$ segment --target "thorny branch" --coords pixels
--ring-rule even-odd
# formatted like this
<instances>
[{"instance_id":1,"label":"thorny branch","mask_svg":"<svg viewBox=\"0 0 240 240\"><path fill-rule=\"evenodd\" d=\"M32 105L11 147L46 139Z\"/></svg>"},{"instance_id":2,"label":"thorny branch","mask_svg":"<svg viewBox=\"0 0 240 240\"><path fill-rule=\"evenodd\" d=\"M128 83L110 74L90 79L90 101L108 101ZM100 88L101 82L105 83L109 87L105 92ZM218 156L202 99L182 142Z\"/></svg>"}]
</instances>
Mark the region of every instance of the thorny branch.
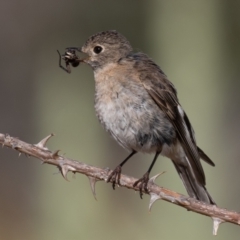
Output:
<instances>
[{"instance_id":1,"label":"thorny branch","mask_svg":"<svg viewBox=\"0 0 240 240\"><path fill-rule=\"evenodd\" d=\"M108 169L103 169L70 159L59 155L59 150L52 152L46 147L46 143L53 134L46 137L37 144L30 144L20 140L18 138L12 137L7 134L0 133L0 145L8 147L17 150L19 154L23 153L28 156L32 156L38 158L44 163L45 163L57 166L61 172L63 177L67 180L67 173L69 172L85 174L89 179L92 191L96 199L95 188L96 181L107 180L110 170ZM158 186L155 183L156 178L162 174L158 174L150 179L148 186L149 192L144 192L150 195L149 211L150 210L154 202L161 199L189 210L213 218L213 234L216 235L218 228L221 223L228 222L235 224L240 225L240 213L217 207L217 206L204 203L197 200L172 191ZM139 186L133 187L133 183L138 179L121 174L120 186L139 191Z\"/></svg>"}]
</instances>

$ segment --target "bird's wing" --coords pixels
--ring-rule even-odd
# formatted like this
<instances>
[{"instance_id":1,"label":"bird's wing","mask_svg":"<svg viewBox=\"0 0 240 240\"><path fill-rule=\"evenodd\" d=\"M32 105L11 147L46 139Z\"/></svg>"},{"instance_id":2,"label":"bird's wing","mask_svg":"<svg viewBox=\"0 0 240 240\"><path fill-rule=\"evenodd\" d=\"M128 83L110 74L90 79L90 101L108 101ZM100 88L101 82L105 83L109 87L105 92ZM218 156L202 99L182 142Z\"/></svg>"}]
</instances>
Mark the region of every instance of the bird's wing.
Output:
<instances>
[{"instance_id":1,"label":"bird's wing","mask_svg":"<svg viewBox=\"0 0 240 240\"><path fill-rule=\"evenodd\" d=\"M186 114L181 106L178 101L177 93L172 83L168 80L166 76L162 71L153 61L143 54L142 61L145 56L144 62L135 64L136 69L139 75L140 80L144 87L155 102L161 110L165 113L177 132L178 138L193 169L194 173L201 183L205 185L205 177L204 172L202 166L200 162L200 158L194 135L194 131Z\"/></svg>"},{"instance_id":2,"label":"bird's wing","mask_svg":"<svg viewBox=\"0 0 240 240\"><path fill-rule=\"evenodd\" d=\"M203 150L198 147L197 146L198 150L198 151L200 158L210 165L213 166L215 166L215 164L203 151Z\"/></svg>"}]
</instances>

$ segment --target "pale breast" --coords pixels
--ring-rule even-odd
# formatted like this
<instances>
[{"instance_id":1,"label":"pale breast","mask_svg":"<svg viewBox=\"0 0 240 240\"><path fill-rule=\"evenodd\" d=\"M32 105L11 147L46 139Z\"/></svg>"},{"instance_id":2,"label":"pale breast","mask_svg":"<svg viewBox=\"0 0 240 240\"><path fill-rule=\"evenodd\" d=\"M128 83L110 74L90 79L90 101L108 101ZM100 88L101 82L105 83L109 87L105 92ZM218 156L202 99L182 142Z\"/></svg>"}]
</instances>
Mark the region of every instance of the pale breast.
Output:
<instances>
[{"instance_id":1,"label":"pale breast","mask_svg":"<svg viewBox=\"0 0 240 240\"><path fill-rule=\"evenodd\" d=\"M162 144L167 144L171 145L175 138L176 134L173 127L164 114L158 107L141 84L130 72L126 71L124 75L122 74L123 70L119 67L110 66L95 73L95 109L98 118L106 130L117 140L119 144L128 149L145 152L154 152L161 148Z\"/></svg>"}]
</instances>

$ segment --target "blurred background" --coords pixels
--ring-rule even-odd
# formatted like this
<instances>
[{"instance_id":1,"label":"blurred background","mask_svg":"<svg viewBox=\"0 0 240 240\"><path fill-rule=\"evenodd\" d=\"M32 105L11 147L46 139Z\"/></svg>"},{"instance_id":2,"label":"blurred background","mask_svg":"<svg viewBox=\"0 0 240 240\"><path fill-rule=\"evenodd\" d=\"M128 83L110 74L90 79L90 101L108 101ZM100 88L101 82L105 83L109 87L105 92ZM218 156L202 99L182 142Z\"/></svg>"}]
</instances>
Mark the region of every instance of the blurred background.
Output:
<instances>
[{"instance_id":1,"label":"blurred background","mask_svg":"<svg viewBox=\"0 0 240 240\"><path fill-rule=\"evenodd\" d=\"M239 146L240 138L240 111L239 107L240 99L240 28L239 1L208 0L196 1L185 0L151 1L136 0L132 1L54 0L31 1L27 0L0 1L0 102L1 116L0 121L1 133L8 133L30 143L36 143L52 132L57 135L49 141L48 147L52 150L61 149L61 153L71 158L97 166L113 168L129 154L114 142L102 128L95 117L94 108L94 83L92 70L85 65L75 68L70 75L60 69L58 63L57 49L64 53L66 47L81 46L90 35L103 30L115 29L127 37L136 51L143 51L153 58L161 67L178 90L180 102L188 114L196 133L198 144L212 159L216 164L215 168L203 163L207 178L207 188L219 206L240 211L240 190L239 186L240 154ZM3 147L0 151L0 239L36 240L115 239L165 239L212 239L212 219L185 210L163 201L158 201L153 207L151 213L148 212L149 196L145 195L142 201L133 191L120 188L113 191L110 184L99 182L96 189L98 201L93 198L87 177L79 174L73 177L69 174L70 182L65 181L55 167L48 165L41 165L39 160L22 156L18 159L18 152ZM168 159L160 157L151 174L168 171L156 181L161 186L186 194L185 190L172 164ZM140 178L148 167L153 156L138 154L124 167L123 172ZM239 239L240 227L226 223L220 227L217 239Z\"/></svg>"}]
</instances>

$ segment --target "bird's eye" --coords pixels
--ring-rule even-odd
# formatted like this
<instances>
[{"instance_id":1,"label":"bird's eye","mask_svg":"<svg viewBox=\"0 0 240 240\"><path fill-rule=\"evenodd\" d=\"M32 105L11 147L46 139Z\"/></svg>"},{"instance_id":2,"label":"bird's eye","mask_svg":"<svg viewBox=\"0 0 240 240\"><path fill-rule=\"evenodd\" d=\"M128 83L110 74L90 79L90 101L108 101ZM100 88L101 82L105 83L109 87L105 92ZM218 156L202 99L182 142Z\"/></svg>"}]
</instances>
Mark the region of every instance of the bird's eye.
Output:
<instances>
[{"instance_id":1,"label":"bird's eye","mask_svg":"<svg viewBox=\"0 0 240 240\"><path fill-rule=\"evenodd\" d=\"M93 50L96 54L99 54L102 50L103 48L100 46L95 46Z\"/></svg>"}]
</instances>

